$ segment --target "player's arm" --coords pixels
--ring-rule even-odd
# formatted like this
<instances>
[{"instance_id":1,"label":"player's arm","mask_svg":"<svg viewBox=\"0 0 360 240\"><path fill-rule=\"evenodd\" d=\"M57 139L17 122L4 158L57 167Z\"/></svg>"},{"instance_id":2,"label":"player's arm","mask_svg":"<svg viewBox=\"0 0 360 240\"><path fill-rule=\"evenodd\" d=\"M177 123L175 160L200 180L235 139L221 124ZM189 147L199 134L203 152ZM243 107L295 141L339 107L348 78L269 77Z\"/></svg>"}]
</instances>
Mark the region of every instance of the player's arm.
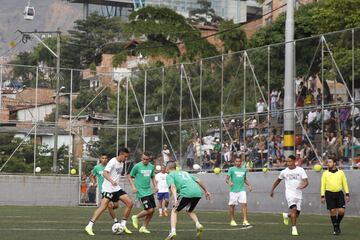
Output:
<instances>
[{"instance_id":1,"label":"player's arm","mask_svg":"<svg viewBox=\"0 0 360 240\"><path fill-rule=\"evenodd\" d=\"M207 189L203 182L199 179L196 179L196 181L198 184L203 190L205 194L206 198L206 199L210 199L211 195L211 194Z\"/></svg>"},{"instance_id":2,"label":"player's arm","mask_svg":"<svg viewBox=\"0 0 360 240\"><path fill-rule=\"evenodd\" d=\"M321 199L321 203L324 204L325 202L325 195L326 179L326 175L325 177L326 172L325 171L322 175L321 180L321 187L320 191Z\"/></svg>"},{"instance_id":3,"label":"player's arm","mask_svg":"<svg viewBox=\"0 0 360 240\"><path fill-rule=\"evenodd\" d=\"M233 184L233 182L232 182L230 177L228 174L226 177L226 183L230 186L234 185Z\"/></svg>"},{"instance_id":4,"label":"player's arm","mask_svg":"<svg viewBox=\"0 0 360 240\"><path fill-rule=\"evenodd\" d=\"M128 176L128 180L131 187L133 193L136 193L137 191L137 190L134 183L134 179L136 175L137 171L137 165L135 165L132 169L129 175Z\"/></svg>"},{"instance_id":5,"label":"player's arm","mask_svg":"<svg viewBox=\"0 0 360 240\"><path fill-rule=\"evenodd\" d=\"M106 170L104 170L103 173L104 178L110 182L113 186L117 186L118 184L118 183L112 180L108 171Z\"/></svg>"},{"instance_id":6,"label":"player's arm","mask_svg":"<svg viewBox=\"0 0 360 240\"><path fill-rule=\"evenodd\" d=\"M245 175L244 182L248 187L250 192L252 191L252 185L251 184L247 179Z\"/></svg>"},{"instance_id":7,"label":"player's arm","mask_svg":"<svg viewBox=\"0 0 360 240\"><path fill-rule=\"evenodd\" d=\"M302 190L306 188L309 184L308 178L304 178L301 185L297 188L301 190Z\"/></svg>"},{"instance_id":8,"label":"player's arm","mask_svg":"<svg viewBox=\"0 0 360 240\"><path fill-rule=\"evenodd\" d=\"M344 171L342 174L342 183L346 196L346 198L345 196L347 202L351 201L350 200L349 188L348 185L346 177Z\"/></svg>"},{"instance_id":9,"label":"player's arm","mask_svg":"<svg viewBox=\"0 0 360 240\"><path fill-rule=\"evenodd\" d=\"M274 191L281 181L283 179L277 178L273 184L270 195L272 198L274 195Z\"/></svg>"},{"instance_id":10,"label":"player's arm","mask_svg":"<svg viewBox=\"0 0 360 240\"><path fill-rule=\"evenodd\" d=\"M153 175L152 180L152 181L154 192L155 193L159 192L158 191L157 182L155 177Z\"/></svg>"}]
</instances>

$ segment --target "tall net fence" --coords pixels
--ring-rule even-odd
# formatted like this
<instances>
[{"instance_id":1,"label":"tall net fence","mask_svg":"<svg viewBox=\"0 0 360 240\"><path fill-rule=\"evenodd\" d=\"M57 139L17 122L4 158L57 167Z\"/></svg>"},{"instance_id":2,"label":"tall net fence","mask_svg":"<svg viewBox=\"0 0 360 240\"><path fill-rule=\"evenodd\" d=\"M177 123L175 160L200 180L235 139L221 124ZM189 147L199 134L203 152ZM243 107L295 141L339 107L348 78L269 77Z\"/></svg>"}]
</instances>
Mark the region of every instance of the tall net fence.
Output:
<instances>
[{"instance_id":1,"label":"tall net fence","mask_svg":"<svg viewBox=\"0 0 360 240\"><path fill-rule=\"evenodd\" d=\"M280 168L285 166L283 151L284 62L285 43L273 45L204 59L197 62L150 69L129 71L106 70L100 66L96 72L62 68L58 76L54 68L39 67L4 64L0 65L1 87L0 168L2 173L69 174L72 168L83 174L84 180L102 153L114 156L121 145L130 148L130 161L138 161L145 150L152 153L153 162L157 165L169 160L178 162L183 169L191 169L196 163L204 170L210 170L215 167L226 168L232 165L235 154L241 153L249 168ZM359 162L360 116L359 112L360 98L360 29L352 29L320 36L294 41L294 86L295 146L298 165L308 167L321 162L330 154L336 154L344 167L357 167ZM60 88L56 87L58 80Z\"/></svg>"}]
</instances>

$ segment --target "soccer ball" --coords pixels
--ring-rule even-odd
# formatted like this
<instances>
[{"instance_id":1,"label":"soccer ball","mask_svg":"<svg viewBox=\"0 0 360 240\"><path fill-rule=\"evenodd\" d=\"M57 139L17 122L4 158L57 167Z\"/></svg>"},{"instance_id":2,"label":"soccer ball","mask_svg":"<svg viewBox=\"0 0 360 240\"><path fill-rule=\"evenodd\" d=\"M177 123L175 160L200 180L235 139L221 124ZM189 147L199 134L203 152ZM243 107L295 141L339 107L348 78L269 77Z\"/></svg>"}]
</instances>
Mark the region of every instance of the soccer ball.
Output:
<instances>
[{"instance_id":1,"label":"soccer ball","mask_svg":"<svg viewBox=\"0 0 360 240\"><path fill-rule=\"evenodd\" d=\"M76 169L72 168L74 169L71 169L70 173L73 175L77 174L76 173Z\"/></svg>"},{"instance_id":2,"label":"soccer ball","mask_svg":"<svg viewBox=\"0 0 360 240\"><path fill-rule=\"evenodd\" d=\"M199 170L200 169L200 165L198 164L194 164L193 167L194 170Z\"/></svg>"},{"instance_id":3,"label":"soccer ball","mask_svg":"<svg viewBox=\"0 0 360 240\"><path fill-rule=\"evenodd\" d=\"M36 167L35 170L36 174L37 173L41 172L41 168L40 167Z\"/></svg>"},{"instance_id":4,"label":"soccer ball","mask_svg":"<svg viewBox=\"0 0 360 240\"><path fill-rule=\"evenodd\" d=\"M322 170L322 166L319 164L315 164L317 165L314 165L313 169L317 172L320 172Z\"/></svg>"},{"instance_id":5,"label":"soccer ball","mask_svg":"<svg viewBox=\"0 0 360 240\"><path fill-rule=\"evenodd\" d=\"M156 165L156 171L161 171L161 166L160 165Z\"/></svg>"},{"instance_id":6,"label":"soccer ball","mask_svg":"<svg viewBox=\"0 0 360 240\"><path fill-rule=\"evenodd\" d=\"M216 174L220 174L221 173L221 169L219 168L214 168L214 173Z\"/></svg>"},{"instance_id":7,"label":"soccer ball","mask_svg":"<svg viewBox=\"0 0 360 240\"><path fill-rule=\"evenodd\" d=\"M112 226L112 232L115 234L121 234L124 230L124 228L122 224L118 223L114 223Z\"/></svg>"},{"instance_id":8,"label":"soccer ball","mask_svg":"<svg viewBox=\"0 0 360 240\"><path fill-rule=\"evenodd\" d=\"M267 173L269 169L267 167L263 167L265 168L262 168L262 172L266 173L266 171Z\"/></svg>"}]
</instances>

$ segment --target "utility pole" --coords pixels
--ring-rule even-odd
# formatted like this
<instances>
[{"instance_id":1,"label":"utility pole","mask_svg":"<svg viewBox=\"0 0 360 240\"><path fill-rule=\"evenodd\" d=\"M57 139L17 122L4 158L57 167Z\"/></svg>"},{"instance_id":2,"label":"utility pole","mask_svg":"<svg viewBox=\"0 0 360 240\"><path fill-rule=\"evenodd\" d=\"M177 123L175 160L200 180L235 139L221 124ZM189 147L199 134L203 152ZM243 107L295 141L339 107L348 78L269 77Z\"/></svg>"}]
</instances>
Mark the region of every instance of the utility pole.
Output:
<instances>
[{"instance_id":1,"label":"utility pole","mask_svg":"<svg viewBox=\"0 0 360 240\"><path fill-rule=\"evenodd\" d=\"M58 136L58 123L59 107L59 103L60 81L60 42L61 32L59 28L58 27L57 31L38 31L36 30L32 32L23 32L19 30L16 30L22 34L22 42L25 43L33 37L34 38L38 41L45 47L47 48L52 55L56 57L57 60L56 65L56 76L55 105L56 103L55 110L55 116L54 137L54 146L53 163L52 170L55 174L57 171L57 164ZM54 32L57 36L57 48L56 53L37 36L36 34L42 34L40 33L50 34L54 34Z\"/></svg>"},{"instance_id":2,"label":"utility pole","mask_svg":"<svg viewBox=\"0 0 360 240\"><path fill-rule=\"evenodd\" d=\"M57 54L56 71L56 92L55 105L56 103L55 112L55 119L54 138L54 144L53 163L53 172L55 173L57 172L57 168L58 148L58 127L59 107L59 101L60 81L60 37L61 33L59 29L57 29L57 51L56 56Z\"/></svg>"},{"instance_id":3,"label":"utility pole","mask_svg":"<svg viewBox=\"0 0 360 240\"><path fill-rule=\"evenodd\" d=\"M284 143L283 148L285 157L288 157L290 155L294 155L295 147L295 139L294 134L295 130L294 119L294 110L295 112L294 97L294 0L288 0L287 3L286 15L285 38L286 43L285 48L285 82L284 97L285 95L284 104Z\"/></svg>"}]
</instances>

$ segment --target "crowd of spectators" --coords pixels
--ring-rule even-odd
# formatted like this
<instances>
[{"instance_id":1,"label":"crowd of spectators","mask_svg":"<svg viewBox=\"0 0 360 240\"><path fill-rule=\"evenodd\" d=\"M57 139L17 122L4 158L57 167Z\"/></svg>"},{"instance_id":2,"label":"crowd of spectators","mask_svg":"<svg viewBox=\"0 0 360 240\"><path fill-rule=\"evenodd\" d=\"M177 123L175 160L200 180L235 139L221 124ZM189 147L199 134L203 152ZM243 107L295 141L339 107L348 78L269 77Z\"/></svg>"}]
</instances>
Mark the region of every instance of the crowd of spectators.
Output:
<instances>
[{"instance_id":1,"label":"crowd of spectators","mask_svg":"<svg viewBox=\"0 0 360 240\"><path fill-rule=\"evenodd\" d=\"M328 154L336 154L344 166L358 165L360 156L360 143L357 137L360 136L360 114L358 101L353 104L346 94L331 94L329 87L319 87L317 76L311 76L306 80L302 78L297 79L296 90L296 112L295 117L297 130L295 138L297 165L302 167L309 168L325 159ZM265 103L263 98L259 98L256 104L256 113L244 118L224 120L222 135L219 131L200 138L196 135L188 142L186 150L186 166L191 169L194 163L200 164L204 170L219 167L226 168L232 165L235 154L241 154L249 168L283 168L285 164L285 158L283 154L283 121L284 89L273 89L268 95L269 103Z\"/></svg>"}]
</instances>

